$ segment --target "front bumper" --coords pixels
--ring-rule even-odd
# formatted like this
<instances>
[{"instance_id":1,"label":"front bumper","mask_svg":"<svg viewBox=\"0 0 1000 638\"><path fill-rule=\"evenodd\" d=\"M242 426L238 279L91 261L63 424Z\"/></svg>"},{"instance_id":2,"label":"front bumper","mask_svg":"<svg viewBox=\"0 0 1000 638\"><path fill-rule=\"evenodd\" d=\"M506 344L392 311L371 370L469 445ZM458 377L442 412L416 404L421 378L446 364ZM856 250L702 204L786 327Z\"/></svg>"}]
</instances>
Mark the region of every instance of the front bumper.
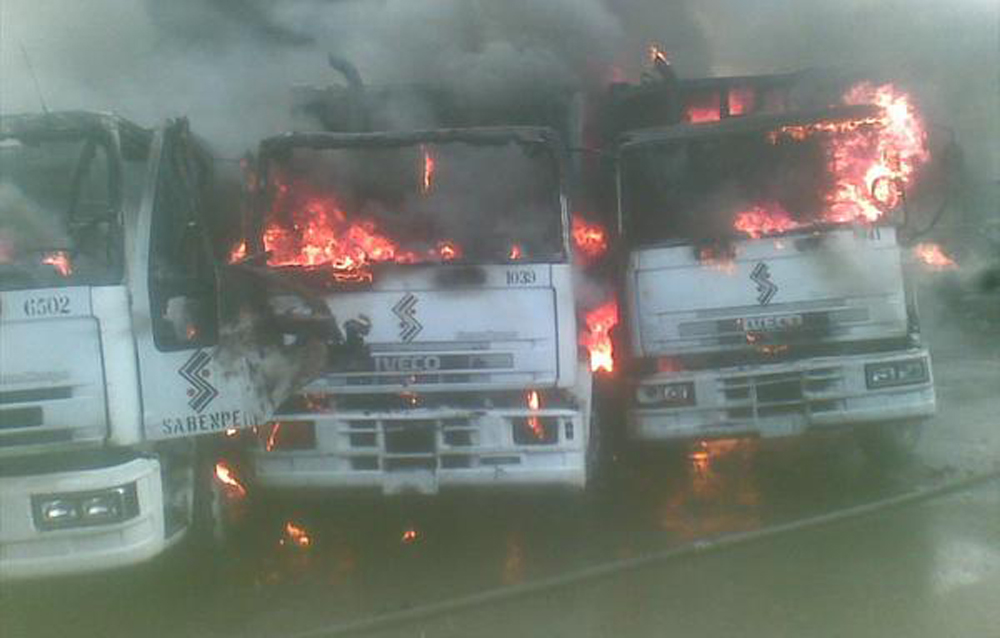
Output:
<instances>
[{"instance_id":1,"label":"front bumper","mask_svg":"<svg viewBox=\"0 0 1000 638\"><path fill-rule=\"evenodd\" d=\"M860 424L930 417L936 412L936 401L929 355L926 349L913 349L902 352L815 358L788 362L676 373L661 373L641 380L641 384L659 384L689 381L694 383L696 402L694 406L671 408L643 408L633 404L628 416L629 438L636 440L678 440L682 439L745 436L775 437L801 434L809 430L820 430ZM876 389L867 389L865 365L907 360L926 357L928 380L917 384Z\"/></svg>"},{"instance_id":2,"label":"front bumper","mask_svg":"<svg viewBox=\"0 0 1000 638\"><path fill-rule=\"evenodd\" d=\"M444 489L468 487L503 487L564 486L582 489L586 481L586 425L581 412L573 409L541 409L530 413L524 409L467 410L418 408L407 410L336 412L336 416L323 414L282 415L282 421L314 421L317 439L314 449L286 451L258 449L254 455L255 483L266 488L318 488L340 490L375 490L387 494L410 492L432 494ZM556 430L554 442L527 444L514 441L513 422L533 415ZM407 437L406 432L421 432L425 434Z\"/></svg>"},{"instance_id":3,"label":"front bumper","mask_svg":"<svg viewBox=\"0 0 1000 638\"><path fill-rule=\"evenodd\" d=\"M0 478L0 579L14 579L71 575L126 566L150 559L166 548L160 464L153 459L135 459L112 467L73 472ZM138 501L138 515L126 521L101 525L43 531L36 526L32 509L32 496L104 490L131 483L135 484Z\"/></svg>"}]
</instances>

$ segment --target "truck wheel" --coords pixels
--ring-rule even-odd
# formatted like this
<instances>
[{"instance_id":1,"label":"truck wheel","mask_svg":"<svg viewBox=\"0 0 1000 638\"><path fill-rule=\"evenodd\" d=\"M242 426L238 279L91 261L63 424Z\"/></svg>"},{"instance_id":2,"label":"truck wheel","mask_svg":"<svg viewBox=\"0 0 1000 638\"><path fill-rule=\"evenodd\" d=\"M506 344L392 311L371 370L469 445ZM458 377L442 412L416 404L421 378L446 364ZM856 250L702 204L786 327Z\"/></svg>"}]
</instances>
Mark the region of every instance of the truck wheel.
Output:
<instances>
[{"instance_id":1,"label":"truck wheel","mask_svg":"<svg viewBox=\"0 0 1000 638\"><path fill-rule=\"evenodd\" d=\"M911 458L922 434L924 423L921 419L864 425L855 428L855 435L860 448L871 461L897 463Z\"/></svg>"}]
</instances>

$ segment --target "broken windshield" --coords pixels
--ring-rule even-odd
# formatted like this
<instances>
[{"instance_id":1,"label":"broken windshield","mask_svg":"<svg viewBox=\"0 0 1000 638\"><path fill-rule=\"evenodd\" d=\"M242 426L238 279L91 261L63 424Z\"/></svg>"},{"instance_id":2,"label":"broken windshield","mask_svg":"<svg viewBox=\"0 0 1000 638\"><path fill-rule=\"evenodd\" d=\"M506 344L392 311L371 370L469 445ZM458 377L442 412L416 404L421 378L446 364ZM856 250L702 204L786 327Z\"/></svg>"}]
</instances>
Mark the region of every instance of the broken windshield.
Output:
<instances>
[{"instance_id":1,"label":"broken windshield","mask_svg":"<svg viewBox=\"0 0 1000 638\"><path fill-rule=\"evenodd\" d=\"M559 171L554 156L544 144L512 141L498 144L476 144L460 141L328 148L293 148L268 163L267 202L262 238L269 265L329 268L335 280L371 280L370 266L377 264L553 262L564 259Z\"/></svg>"},{"instance_id":2,"label":"broken windshield","mask_svg":"<svg viewBox=\"0 0 1000 638\"><path fill-rule=\"evenodd\" d=\"M849 121L780 127L769 131L707 136L697 135L637 145L623 152L621 167L621 189L623 216L629 233L639 243L671 241L709 241L729 237L757 237L829 224L880 221L901 203L905 181L882 169L884 140L879 127L867 121Z\"/></svg>"},{"instance_id":3,"label":"broken windshield","mask_svg":"<svg viewBox=\"0 0 1000 638\"><path fill-rule=\"evenodd\" d=\"M120 277L118 227L111 190L108 153L103 143L92 138L38 140L10 136L0 139L0 286L6 289L70 285L93 285L111 283Z\"/></svg>"}]
</instances>

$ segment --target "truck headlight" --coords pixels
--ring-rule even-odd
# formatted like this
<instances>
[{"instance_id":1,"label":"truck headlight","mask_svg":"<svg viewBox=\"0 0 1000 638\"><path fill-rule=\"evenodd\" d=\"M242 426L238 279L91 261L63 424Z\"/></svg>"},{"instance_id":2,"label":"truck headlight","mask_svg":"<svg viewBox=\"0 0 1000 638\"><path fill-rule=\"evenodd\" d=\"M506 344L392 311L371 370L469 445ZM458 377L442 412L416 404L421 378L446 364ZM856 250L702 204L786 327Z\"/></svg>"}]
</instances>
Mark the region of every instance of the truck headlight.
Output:
<instances>
[{"instance_id":1,"label":"truck headlight","mask_svg":"<svg viewBox=\"0 0 1000 638\"><path fill-rule=\"evenodd\" d=\"M138 515L139 509L135 482L109 489L84 492L32 496L32 507L35 526L42 531L118 523L131 519Z\"/></svg>"},{"instance_id":2,"label":"truck headlight","mask_svg":"<svg viewBox=\"0 0 1000 638\"><path fill-rule=\"evenodd\" d=\"M922 383L930 380L926 358L917 358L891 362L869 364L865 365L866 385L868 389L873 389Z\"/></svg>"},{"instance_id":3,"label":"truck headlight","mask_svg":"<svg viewBox=\"0 0 1000 638\"><path fill-rule=\"evenodd\" d=\"M669 407L694 405L696 401L693 381L660 385L650 384L638 386L637 399L639 404L646 406L660 405Z\"/></svg>"}]
</instances>

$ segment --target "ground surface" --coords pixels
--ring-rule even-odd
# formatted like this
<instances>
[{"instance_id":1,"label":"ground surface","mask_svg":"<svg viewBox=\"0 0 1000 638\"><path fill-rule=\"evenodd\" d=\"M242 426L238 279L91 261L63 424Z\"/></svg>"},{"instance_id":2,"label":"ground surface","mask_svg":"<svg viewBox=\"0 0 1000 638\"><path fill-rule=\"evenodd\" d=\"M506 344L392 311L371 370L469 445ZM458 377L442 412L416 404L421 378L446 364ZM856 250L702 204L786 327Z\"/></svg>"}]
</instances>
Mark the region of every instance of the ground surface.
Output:
<instances>
[{"instance_id":1,"label":"ground surface","mask_svg":"<svg viewBox=\"0 0 1000 638\"><path fill-rule=\"evenodd\" d=\"M517 585L730 532L759 529L996 469L1000 464L1000 338L942 339L934 348L940 413L926 432L914 461L894 469L869 465L847 440L810 441L800 445L717 444L694 455L657 455L620 474L618 484L594 505L568 504L543 494L532 498L480 497L411 504L371 501L286 504L267 513L260 537L222 562L183 549L140 569L73 580L4 587L0 594L0 634L5 638L28 636L287 636L504 586ZM1000 485L996 482L917 505L617 573L608 577L397 625L375 635L390 636L935 636L1000 636ZM299 547L280 530L291 520L311 536L308 548Z\"/></svg>"}]
</instances>

